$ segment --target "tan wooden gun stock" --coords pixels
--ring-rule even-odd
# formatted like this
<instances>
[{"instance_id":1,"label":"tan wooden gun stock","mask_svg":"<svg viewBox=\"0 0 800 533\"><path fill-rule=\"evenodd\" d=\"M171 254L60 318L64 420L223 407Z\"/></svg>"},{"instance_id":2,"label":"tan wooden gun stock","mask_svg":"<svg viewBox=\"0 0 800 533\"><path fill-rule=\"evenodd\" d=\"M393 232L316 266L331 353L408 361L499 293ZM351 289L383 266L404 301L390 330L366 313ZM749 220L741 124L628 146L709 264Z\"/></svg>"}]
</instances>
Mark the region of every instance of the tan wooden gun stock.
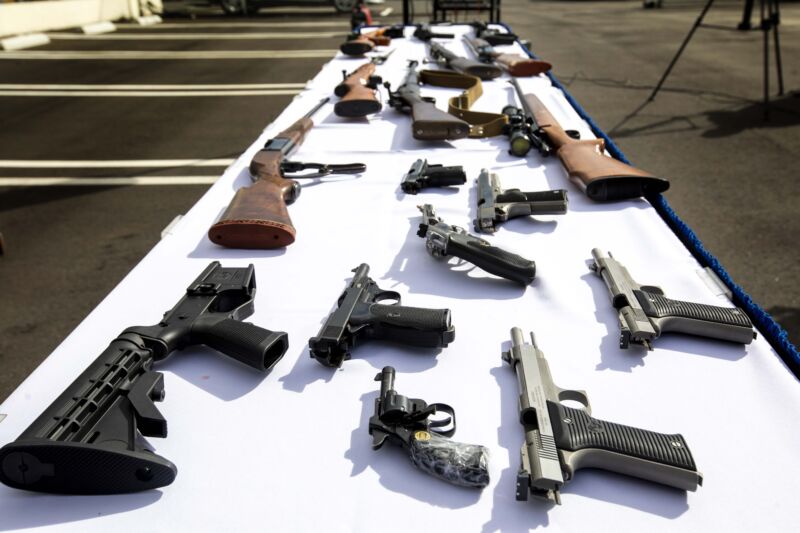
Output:
<instances>
[{"instance_id":1,"label":"tan wooden gun stock","mask_svg":"<svg viewBox=\"0 0 800 533\"><path fill-rule=\"evenodd\" d=\"M568 173L569 179L591 199L597 201L614 201L652 195L666 191L670 186L667 179L655 177L650 173L626 164L604 154L605 143L602 139L582 140L575 140L567 134L541 101L534 94L526 94L525 99L539 126L546 134L553 149Z\"/></svg>"}]
</instances>

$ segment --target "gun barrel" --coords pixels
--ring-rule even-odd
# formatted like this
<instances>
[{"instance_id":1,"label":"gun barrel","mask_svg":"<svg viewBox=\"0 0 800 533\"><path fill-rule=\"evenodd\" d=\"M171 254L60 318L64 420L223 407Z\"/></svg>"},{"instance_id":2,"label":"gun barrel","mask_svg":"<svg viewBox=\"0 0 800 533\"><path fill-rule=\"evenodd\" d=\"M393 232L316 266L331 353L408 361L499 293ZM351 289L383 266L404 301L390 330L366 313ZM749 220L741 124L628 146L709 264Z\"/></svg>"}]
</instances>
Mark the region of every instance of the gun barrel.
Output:
<instances>
[{"instance_id":1,"label":"gun barrel","mask_svg":"<svg viewBox=\"0 0 800 533\"><path fill-rule=\"evenodd\" d=\"M524 345L525 342L522 330L517 327L511 328L511 336L512 348Z\"/></svg>"},{"instance_id":2,"label":"gun barrel","mask_svg":"<svg viewBox=\"0 0 800 533\"><path fill-rule=\"evenodd\" d=\"M380 397L385 398L390 391L394 391L395 371L394 367L389 366L385 366L382 370L376 377L375 381L381 381Z\"/></svg>"},{"instance_id":3,"label":"gun barrel","mask_svg":"<svg viewBox=\"0 0 800 533\"><path fill-rule=\"evenodd\" d=\"M322 107L330 100L330 97L325 97L320 100L321 101L308 112L303 118L305 118L309 119Z\"/></svg>"}]
</instances>

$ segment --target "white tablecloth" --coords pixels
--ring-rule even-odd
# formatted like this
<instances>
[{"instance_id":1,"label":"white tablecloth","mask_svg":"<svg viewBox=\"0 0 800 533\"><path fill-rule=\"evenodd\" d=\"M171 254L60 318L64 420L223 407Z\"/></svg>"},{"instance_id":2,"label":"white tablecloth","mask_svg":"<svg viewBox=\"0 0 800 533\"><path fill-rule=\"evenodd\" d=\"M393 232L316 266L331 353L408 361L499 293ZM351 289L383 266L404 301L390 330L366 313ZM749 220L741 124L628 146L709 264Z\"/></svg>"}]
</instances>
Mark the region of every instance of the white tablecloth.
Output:
<instances>
[{"instance_id":1,"label":"white tablecloth","mask_svg":"<svg viewBox=\"0 0 800 533\"><path fill-rule=\"evenodd\" d=\"M210 243L205 234L237 189L249 183L246 167L254 152L312 107L363 60L339 58L333 59L159 244L1 406L0 443L12 441L126 326L155 324L211 259L228 266L256 265L258 289L252 323L289 333L290 350L266 377L205 348L185 349L157 367L165 373L167 399L158 406L169 422L169 438L149 440L158 453L179 466L177 481L159 491L103 497L70 497L29 493L0 486L0 531L40 527L63 531L460 531L521 531L547 526L553 531L787 531L796 529L800 386L762 337L748 347L676 334L657 339L654 353L618 349L618 322L603 282L585 267L594 246L612 252L640 283L661 285L669 297L717 305L730 305L703 281L698 264L645 200L594 204L571 185L557 159L509 157L506 138L429 143L412 140L409 118L388 107L365 120L338 119L329 103L313 118L317 125L290 159L330 163L360 161L369 167L362 175L329 178L305 184L299 200L289 208L298 240L282 251L226 250ZM514 371L500 360L512 326L534 331L559 387L586 390L597 418L661 432L684 434L705 480L695 494L601 471L581 470L562 492L562 506L515 501L515 481L524 434L517 417L517 385ZM569 190L569 214L507 222L489 241L537 261L536 280L525 288L462 264L436 262L415 233L421 217L415 205L431 202L446 222L470 229L475 213L475 180L483 167L499 174L504 188ZM405 305L451 309L457 339L440 353L377 342L360 344L338 372L311 360L307 346L351 277L351 270L364 261L380 287L401 292ZM367 426L379 385L372 379L385 364L395 366L399 393L454 406L458 417L456 440L486 445L491 451L491 484L482 491L454 487L415 470L402 449L390 445L373 452ZM418 157L435 164L464 165L468 185L406 196L399 189L401 177ZM523 89L537 93L563 126L591 139L591 131L546 77L519 79ZM392 41L396 51L377 72L394 84L403 78L407 58L423 59L426 46L412 38ZM503 78L484 83L484 95L474 109L496 111L514 98ZM424 87L442 109L453 91ZM467 55L459 39L446 46Z\"/></svg>"}]
</instances>

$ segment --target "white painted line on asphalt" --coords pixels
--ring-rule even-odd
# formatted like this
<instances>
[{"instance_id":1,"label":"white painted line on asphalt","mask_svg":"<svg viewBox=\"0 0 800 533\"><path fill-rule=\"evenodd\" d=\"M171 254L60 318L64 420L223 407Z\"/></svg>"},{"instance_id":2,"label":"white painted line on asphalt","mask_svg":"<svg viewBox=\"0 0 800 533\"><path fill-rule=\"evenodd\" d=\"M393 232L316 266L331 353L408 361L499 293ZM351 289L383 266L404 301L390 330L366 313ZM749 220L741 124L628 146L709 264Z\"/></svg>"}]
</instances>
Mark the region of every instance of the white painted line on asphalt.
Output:
<instances>
[{"instance_id":1,"label":"white painted line on asphalt","mask_svg":"<svg viewBox=\"0 0 800 533\"><path fill-rule=\"evenodd\" d=\"M83 37L102 34L116 31L116 27L113 22L108 21L104 21L85 25L81 26L81 30L85 34ZM81 37L81 36L76 34L76 37Z\"/></svg>"},{"instance_id":2,"label":"white painted line on asphalt","mask_svg":"<svg viewBox=\"0 0 800 533\"><path fill-rule=\"evenodd\" d=\"M139 91L154 90L217 90L270 89L304 89L307 83L253 83L251 84L0 84L0 90L119 90L135 90Z\"/></svg>"},{"instance_id":3,"label":"white painted line on asphalt","mask_svg":"<svg viewBox=\"0 0 800 533\"><path fill-rule=\"evenodd\" d=\"M157 15L147 15L149 16L144 16L136 18L137 24L141 26L148 26L156 24L160 24L162 22L162 18ZM133 26L132 24L129 25Z\"/></svg>"},{"instance_id":4,"label":"white painted line on asphalt","mask_svg":"<svg viewBox=\"0 0 800 533\"><path fill-rule=\"evenodd\" d=\"M25 177L0 177L0 187L14 187L19 186L23 187L40 186L103 186L158 185L197 185L212 184L220 177L216 176L135 176L131 177L41 177L37 178Z\"/></svg>"},{"instance_id":5,"label":"white painted line on asphalt","mask_svg":"<svg viewBox=\"0 0 800 533\"><path fill-rule=\"evenodd\" d=\"M0 160L0 168L145 168L168 167L218 167L227 166L233 163L235 159L163 159L141 160Z\"/></svg>"},{"instance_id":6,"label":"white painted line on asphalt","mask_svg":"<svg viewBox=\"0 0 800 533\"><path fill-rule=\"evenodd\" d=\"M182 40L265 40L284 39L288 40L299 39L346 37L348 33L343 31L336 32L285 32L231 33L150 33L144 34L122 33L95 35L84 35L72 33L57 33L53 32L47 33L52 40Z\"/></svg>"},{"instance_id":7,"label":"white painted line on asphalt","mask_svg":"<svg viewBox=\"0 0 800 533\"><path fill-rule=\"evenodd\" d=\"M152 30L169 29L208 28L243 28L247 27L260 28L284 28L288 29L306 27L337 27L345 30L349 28L346 22L340 20L338 21L308 21L264 22L202 22L180 23L163 23ZM117 23L118 28L138 28L139 24L123 23Z\"/></svg>"},{"instance_id":8,"label":"white painted line on asphalt","mask_svg":"<svg viewBox=\"0 0 800 533\"><path fill-rule=\"evenodd\" d=\"M19 35L17 36L0 39L0 49L8 51L17 50L48 44L50 40L48 36L42 33L33 33L31 34Z\"/></svg>"},{"instance_id":9,"label":"white painted line on asphalt","mask_svg":"<svg viewBox=\"0 0 800 533\"><path fill-rule=\"evenodd\" d=\"M277 90L248 90L178 91L112 91L108 90L98 91L63 91L47 90L43 91L29 90L0 90L0 96L11 97L129 97L207 97L230 96L268 96L291 95L299 94L302 90L294 89L279 89Z\"/></svg>"},{"instance_id":10,"label":"white painted line on asphalt","mask_svg":"<svg viewBox=\"0 0 800 533\"><path fill-rule=\"evenodd\" d=\"M311 58L331 58L339 51L335 49L319 49L315 50L253 50L231 51L138 51L134 50L114 51L42 51L8 52L0 54L0 60L18 60L22 59L35 60L198 60L221 59L288 59Z\"/></svg>"}]
</instances>

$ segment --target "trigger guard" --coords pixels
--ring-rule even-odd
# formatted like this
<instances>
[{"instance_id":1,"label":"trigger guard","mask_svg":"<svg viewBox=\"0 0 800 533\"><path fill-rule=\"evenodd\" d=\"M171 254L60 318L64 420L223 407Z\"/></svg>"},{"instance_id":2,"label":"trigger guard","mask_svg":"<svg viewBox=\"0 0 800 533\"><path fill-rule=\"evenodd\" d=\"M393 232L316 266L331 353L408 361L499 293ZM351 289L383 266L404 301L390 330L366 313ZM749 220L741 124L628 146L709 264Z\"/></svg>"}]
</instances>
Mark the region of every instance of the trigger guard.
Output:
<instances>
[{"instance_id":1,"label":"trigger guard","mask_svg":"<svg viewBox=\"0 0 800 533\"><path fill-rule=\"evenodd\" d=\"M380 291L374 295L373 303L379 303L386 300L395 300L395 303L388 305L400 305L401 296L398 292L394 291Z\"/></svg>"},{"instance_id":2,"label":"trigger guard","mask_svg":"<svg viewBox=\"0 0 800 533\"><path fill-rule=\"evenodd\" d=\"M574 401L580 403L583 407L587 414L591 415L591 409L589 401L587 396L584 391L572 390L568 390L560 389L558 393L558 398L559 402L563 401L568 400Z\"/></svg>"}]
</instances>

